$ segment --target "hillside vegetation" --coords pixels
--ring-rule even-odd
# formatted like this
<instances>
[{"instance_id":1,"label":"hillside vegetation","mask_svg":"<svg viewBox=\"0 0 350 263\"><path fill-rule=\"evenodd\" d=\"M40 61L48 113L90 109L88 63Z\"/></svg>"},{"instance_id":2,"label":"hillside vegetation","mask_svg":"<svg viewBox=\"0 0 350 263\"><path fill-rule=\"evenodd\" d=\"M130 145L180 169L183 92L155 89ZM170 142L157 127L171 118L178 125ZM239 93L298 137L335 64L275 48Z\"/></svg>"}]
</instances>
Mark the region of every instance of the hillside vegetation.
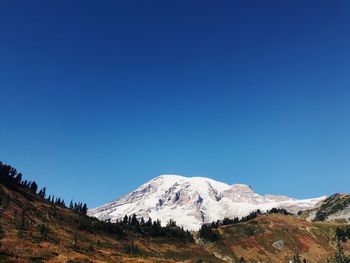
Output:
<instances>
[{"instance_id":1,"label":"hillside vegetation","mask_svg":"<svg viewBox=\"0 0 350 263\"><path fill-rule=\"evenodd\" d=\"M344 255L350 251L350 226L342 222L310 222L300 217L290 214L284 209L272 209L266 214L256 211L243 218L227 218L208 224L203 225L200 231L191 233L178 226L174 220L162 227L160 221L145 220L134 215L125 216L123 220L117 222L101 221L86 215L87 206L80 202L66 206L64 200L58 197L47 196L45 188L39 189L36 182L23 181L22 175L13 168L0 162L0 262L55 262L59 263L98 262L213 262L256 262L267 263L292 262L297 263L302 262L326 263L328 258L330 263L349 263L350 259ZM325 204L332 204L332 214L337 206L333 197L331 202L325 199ZM341 197L339 207L343 208L348 204Z\"/></svg>"},{"instance_id":2,"label":"hillside vegetation","mask_svg":"<svg viewBox=\"0 0 350 263\"><path fill-rule=\"evenodd\" d=\"M39 191L36 184L35 189L31 187L32 182L23 183L18 177L17 171L13 170L9 173L9 167L1 164L0 175L0 262L131 262L176 262L180 261L195 262L202 260L209 262L219 262L215 257L202 249L194 241L190 233L177 226L175 222L171 222L165 227L161 227L159 221L140 222L134 216L126 217L126 221L117 223L103 222L87 216L74 206L70 209L65 206L61 199L57 202L47 198Z\"/></svg>"},{"instance_id":3,"label":"hillside vegetation","mask_svg":"<svg viewBox=\"0 0 350 263\"><path fill-rule=\"evenodd\" d=\"M297 256L306 261L318 263L325 262L333 256L337 250L337 233L341 229L347 229L349 225L323 222L322 223L310 222L292 215L285 215L277 213L271 214L262 214L250 220L233 224L211 228L213 235L206 235L211 239L214 235L214 240L208 240L197 235L198 240L206 250L217 255L229 262L269 262L273 263L282 262L288 262L293 259L293 256ZM350 251L350 245L348 241L341 245L344 246L345 251ZM340 233L345 233L341 230ZM348 240L345 237L344 241Z\"/></svg>"}]
</instances>

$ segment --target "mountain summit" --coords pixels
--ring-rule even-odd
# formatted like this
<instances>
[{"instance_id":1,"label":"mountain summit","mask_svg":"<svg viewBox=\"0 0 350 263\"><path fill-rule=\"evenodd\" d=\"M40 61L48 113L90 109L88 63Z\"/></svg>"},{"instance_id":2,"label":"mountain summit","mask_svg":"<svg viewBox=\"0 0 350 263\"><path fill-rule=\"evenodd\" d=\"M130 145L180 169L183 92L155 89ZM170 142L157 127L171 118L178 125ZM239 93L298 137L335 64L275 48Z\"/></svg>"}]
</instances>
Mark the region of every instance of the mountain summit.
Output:
<instances>
[{"instance_id":1,"label":"mountain summit","mask_svg":"<svg viewBox=\"0 0 350 263\"><path fill-rule=\"evenodd\" d=\"M164 224L171 220L175 220L178 225L190 230L196 230L204 223L215 221L227 217L232 218L246 216L251 212L259 209L263 212L272 208L284 208L292 213L296 213L301 210L312 209L317 203L326 197L300 200L284 196L276 195L260 195L254 192L249 185L237 184L230 185L207 178L203 177L187 177L176 175L161 175L149 181L130 193L118 199L88 211L89 215L104 220L110 219L112 221L121 219L126 215L136 214L139 217L158 219Z\"/></svg>"}]
</instances>

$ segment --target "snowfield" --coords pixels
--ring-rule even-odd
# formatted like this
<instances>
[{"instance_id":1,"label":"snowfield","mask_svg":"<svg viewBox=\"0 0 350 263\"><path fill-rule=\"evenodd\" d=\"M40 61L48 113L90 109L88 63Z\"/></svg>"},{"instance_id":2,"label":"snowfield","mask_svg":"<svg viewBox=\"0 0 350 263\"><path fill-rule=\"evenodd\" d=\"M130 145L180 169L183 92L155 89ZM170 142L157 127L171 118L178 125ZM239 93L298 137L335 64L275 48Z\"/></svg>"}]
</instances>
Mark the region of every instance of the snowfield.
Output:
<instances>
[{"instance_id":1,"label":"snowfield","mask_svg":"<svg viewBox=\"0 0 350 263\"><path fill-rule=\"evenodd\" d=\"M130 193L114 201L88 211L88 215L96 217L101 220L105 220L109 219L113 221L121 219L126 215L131 215L135 213L138 217L151 218L154 220L159 219L164 226L170 219L175 220L177 224L189 230L198 230L202 224L214 221L228 217L232 218L246 216L251 212L259 209L263 212L272 208L284 208L290 212L295 213L301 210L313 209L318 202L325 199L325 196L317 198L300 200L284 196L274 195L267 195L263 196L256 193L248 186L243 184L238 184L230 185L207 178L201 177L187 177L176 175L161 175L149 181Z\"/></svg>"}]
</instances>

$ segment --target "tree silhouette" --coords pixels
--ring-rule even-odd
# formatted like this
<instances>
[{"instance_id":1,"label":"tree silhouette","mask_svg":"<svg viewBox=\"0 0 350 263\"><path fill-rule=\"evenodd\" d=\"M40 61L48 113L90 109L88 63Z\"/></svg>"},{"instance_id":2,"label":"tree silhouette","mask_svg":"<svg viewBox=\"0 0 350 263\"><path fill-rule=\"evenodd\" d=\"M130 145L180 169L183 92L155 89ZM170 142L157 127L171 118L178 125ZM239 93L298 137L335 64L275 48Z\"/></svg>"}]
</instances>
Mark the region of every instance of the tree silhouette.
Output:
<instances>
[{"instance_id":1,"label":"tree silhouette","mask_svg":"<svg viewBox=\"0 0 350 263\"><path fill-rule=\"evenodd\" d=\"M36 182L34 181L30 184L30 188L29 189L34 193L36 193L38 188L38 186Z\"/></svg>"}]
</instances>

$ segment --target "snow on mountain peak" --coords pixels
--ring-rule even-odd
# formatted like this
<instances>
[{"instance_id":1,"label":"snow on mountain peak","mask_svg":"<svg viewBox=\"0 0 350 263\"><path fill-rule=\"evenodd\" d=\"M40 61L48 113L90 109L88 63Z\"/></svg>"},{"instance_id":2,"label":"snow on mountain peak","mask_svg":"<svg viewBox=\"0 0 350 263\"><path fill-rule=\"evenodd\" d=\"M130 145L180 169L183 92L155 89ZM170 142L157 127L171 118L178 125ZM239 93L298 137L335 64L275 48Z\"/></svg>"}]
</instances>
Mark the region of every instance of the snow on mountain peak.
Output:
<instances>
[{"instance_id":1,"label":"snow on mountain peak","mask_svg":"<svg viewBox=\"0 0 350 263\"><path fill-rule=\"evenodd\" d=\"M193 185L197 184L198 187L202 187L207 188L205 187L209 184L218 189L223 191L229 188L229 185L225 183L219 182L209 178L203 177L188 177L177 175L171 175L166 174L164 175L160 175L149 182L161 180L166 184L185 183L191 184Z\"/></svg>"},{"instance_id":2,"label":"snow on mountain peak","mask_svg":"<svg viewBox=\"0 0 350 263\"><path fill-rule=\"evenodd\" d=\"M237 184L229 185L209 178L201 177L186 177L179 175L164 174L154 178L128 194L114 201L88 211L89 215L94 216L102 220L110 219L115 220L120 219L127 215L135 214L146 219L150 217L154 220L160 219L164 225L171 219L176 221L180 225L187 229L194 230L198 229L202 223L209 222L227 217L242 217L258 209L265 211L274 207L278 207L285 208L293 212L312 208L320 199L316 199L298 200L283 196L262 196L254 192L249 185L241 184Z\"/></svg>"}]
</instances>

